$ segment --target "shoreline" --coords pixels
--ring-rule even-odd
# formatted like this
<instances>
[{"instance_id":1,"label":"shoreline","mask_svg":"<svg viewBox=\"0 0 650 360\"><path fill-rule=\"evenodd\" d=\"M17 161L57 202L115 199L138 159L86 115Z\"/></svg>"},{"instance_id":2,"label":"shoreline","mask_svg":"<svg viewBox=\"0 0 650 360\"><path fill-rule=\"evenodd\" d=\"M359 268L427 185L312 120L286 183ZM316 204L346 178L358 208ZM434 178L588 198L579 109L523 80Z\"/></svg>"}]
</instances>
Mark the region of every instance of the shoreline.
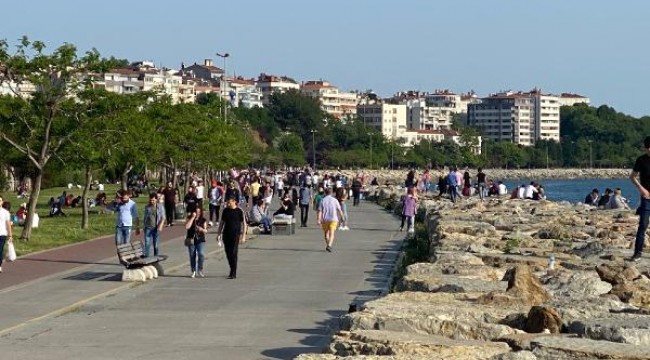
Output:
<instances>
[{"instance_id":1,"label":"shoreline","mask_svg":"<svg viewBox=\"0 0 650 360\"><path fill-rule=\"evenodd\" d=\"M483 170L489 179L498 180L520 180L525 179L533 181L536 180L566 180L589 179L624 179L628 178L631 171L629 168L605 169L600 169L560 168L552 169L485 169ZM340 173L347 176L354 176L359 173L365 174L370 180L377 177L381 185L387 181L392 183L396 181L400 182L404 180L409 170L378 170L360 169L358 170L318 170L319 172L336 173ZM438 177L447 174L447 168L443 171L435 170L431 170L431 181L436 183ZM476 168L469 168L470 175L474 178L478 172ZM415 171L419 176L424 172L421 168ZM463 172L467 170L463 168L459 170Z\"/></svg>"}]
</instances>

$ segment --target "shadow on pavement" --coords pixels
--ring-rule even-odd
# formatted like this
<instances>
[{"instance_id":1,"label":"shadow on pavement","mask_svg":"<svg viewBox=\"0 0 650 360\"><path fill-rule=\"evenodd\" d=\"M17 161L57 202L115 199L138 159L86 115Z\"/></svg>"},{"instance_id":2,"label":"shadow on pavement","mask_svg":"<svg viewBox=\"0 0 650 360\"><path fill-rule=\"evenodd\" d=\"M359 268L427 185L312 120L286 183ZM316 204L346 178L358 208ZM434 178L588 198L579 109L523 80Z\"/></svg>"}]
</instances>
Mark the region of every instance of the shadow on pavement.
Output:
<instances>
[{"instance_id":1,"label":"shadow on pavement","mask_svg":"<svg viewBox=\"0 0 650 360\"><path fill-rule=\"evenodd\" d=\"M50 259L34 258L23 258L19 260L21 261L25 261L44 262L65 263L73 264L90 265L112 265L122 267L122 265L115 263L92 262L88 262L72 260L54 260Z\"/></svg>"}]
</instances>

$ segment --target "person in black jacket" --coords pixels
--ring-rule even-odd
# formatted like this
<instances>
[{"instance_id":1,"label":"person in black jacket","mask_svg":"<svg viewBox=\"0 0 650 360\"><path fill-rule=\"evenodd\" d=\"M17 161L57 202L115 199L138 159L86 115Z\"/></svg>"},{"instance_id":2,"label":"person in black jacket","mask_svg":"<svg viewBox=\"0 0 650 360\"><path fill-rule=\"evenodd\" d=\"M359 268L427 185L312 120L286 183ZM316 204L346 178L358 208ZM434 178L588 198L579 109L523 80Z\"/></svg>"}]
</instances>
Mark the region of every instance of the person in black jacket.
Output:
<instances>
[{"instance_id":1,"label":"person in black jacket","mask_svg":"<svg viewBox=\"0 0 650 360\"><path fill-rule=\"evenodd\" d=\"M274 216L284 214L282 215L292 216L293 218L295 211L295 206L291 199L291 197L287 194L286 193L282 200L281 207L272 215Z\"/></svg>"},{"instance_id":2,"label":"person in black jacket","mask_svg":"<svg viewBox=\"0 0 650 360\"><path fill-rule=\"evenodd\" d=\"M238 199L234 197L228 197L226 201L226 206L222 212L217 233L217 242L223 244L230 269L228 279L235 279L237 274L238 250L238 245L246 242L247 225L245 219L245 215L242 209L238 207Z\"/></svg>"}]
</instances>

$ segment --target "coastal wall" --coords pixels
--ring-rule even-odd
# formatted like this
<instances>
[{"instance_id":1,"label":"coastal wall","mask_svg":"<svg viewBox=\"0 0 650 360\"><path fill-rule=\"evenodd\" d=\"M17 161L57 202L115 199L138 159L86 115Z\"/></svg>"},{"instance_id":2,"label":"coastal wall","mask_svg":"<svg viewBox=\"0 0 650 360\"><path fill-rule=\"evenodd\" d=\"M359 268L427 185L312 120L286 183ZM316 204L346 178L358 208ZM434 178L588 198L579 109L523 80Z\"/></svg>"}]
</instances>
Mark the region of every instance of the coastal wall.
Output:
<instances>
[{"instance_id":1,"label":"coastal wall","mask_svg":"<svg viewBox=\"0 0 650 360\"><path fill-rule=\"evenodd\" d=\"M575 179L598 178L608 179L613 178L627 178L632 169L483 169L489 179L498 180L526 180L535 181L545 179ZM372 170L364 169L359 171L350 170L334 171L336 170L324 171L330 173L340 173L350 176L355 176L360 173L365 174L370 179L377 177L380 184L384 184L388 181L391 184L398 184L404 181L409 170ZM436 184L438 176L446 175L446 172L434 170L431 174L432 181ZM477 173L477 169L468 169L474 180ZM422 171L417 171L418 174L422 174ZM460 169L462 172L466 169Z\"/></svg>"},{"instance_id":2,"label":"coastal wall","mask_svg":"<svg viewBox=\"0 0 650 360\"><path fill-rule=\"evenodd\" d=\"M628 263L623 258L631 254L629 246L634 237L638 218L630 210L596 210L582 204L574 205L544 201L497 199L481 202L476 199L463 200L454 205L448 200L421 199L420 210L426 212L415 236L424 236L429 245L424 256L428 261L409 265L404 275L397 282L393 293L365 304L361 310L342 317L342 331L334 335L326 354L309 354L298 356L299 360L336 359L502 359L650 359L650 259L644 257L640 262ZM387 187L378 192L382 198L394 200L401 189Z\"/></svg>"}]
</instances>

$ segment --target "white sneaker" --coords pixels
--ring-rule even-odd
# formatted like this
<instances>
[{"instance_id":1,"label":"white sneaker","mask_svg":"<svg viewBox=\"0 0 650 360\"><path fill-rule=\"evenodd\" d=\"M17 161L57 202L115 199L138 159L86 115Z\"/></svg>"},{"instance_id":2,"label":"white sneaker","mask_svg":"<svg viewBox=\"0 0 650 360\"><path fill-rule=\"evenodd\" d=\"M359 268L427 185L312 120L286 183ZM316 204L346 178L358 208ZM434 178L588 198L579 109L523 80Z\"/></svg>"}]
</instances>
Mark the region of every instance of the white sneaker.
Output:
<instances>
[{"instance_id":1,"label":"white sneaker","mask_svg":"<svg viewBox=\"0 0 650 360\"><path fill-rule=\"evenodd\" d=\"M2 273L2 268L0 266L0 273Z\"/></svg>"},{"instance_id":2,"label":"white sneaker","mask_svg":"<svg viewBox=\"0 0 650 360\"><path fill-rule=\"evenodd\" d=\"M196 277L196 273L194 270L191 275L191 278L195 278Z\"/></svg>"},{"instance_id":3,"label":"white sneaker","mask_svg":"<svg viewBox=\"0 0 650 360\"><path fill-rule=\"evenodd\" d=\"M209 220L208 225L212 227L213 226L213 222L211 220L210 222Z\"/></svg>"},{"instance_id":4,"label":"white sneaker","mask_svg":"<svg viewBox=\"0 0 650 360\"><path fill-rule=\"evenodd\" d=\"M206 277L205 276L203 272L202 271L198 271L198 276L202 278Z\"/></svg>"},{"instance_id":5,"label":"white sneaker","mask_svg":"<svg viewBox=\"0 0 650 360\"><path fill-rule=\"evenodd\" d=\"M350 230L349 226L345 226L344 230L349 231Z\"/></svg>"},{"instance_id":6,"label":"white sneaker","mask_svg":"<svg viewBox=\"0 0 650 360\"><path fill-rule=\"evenodd\" d=\"M412 228L408 230L408 233L412 233L410 234L414 233L414 229Z\"/></svg>"}]
</instances>

